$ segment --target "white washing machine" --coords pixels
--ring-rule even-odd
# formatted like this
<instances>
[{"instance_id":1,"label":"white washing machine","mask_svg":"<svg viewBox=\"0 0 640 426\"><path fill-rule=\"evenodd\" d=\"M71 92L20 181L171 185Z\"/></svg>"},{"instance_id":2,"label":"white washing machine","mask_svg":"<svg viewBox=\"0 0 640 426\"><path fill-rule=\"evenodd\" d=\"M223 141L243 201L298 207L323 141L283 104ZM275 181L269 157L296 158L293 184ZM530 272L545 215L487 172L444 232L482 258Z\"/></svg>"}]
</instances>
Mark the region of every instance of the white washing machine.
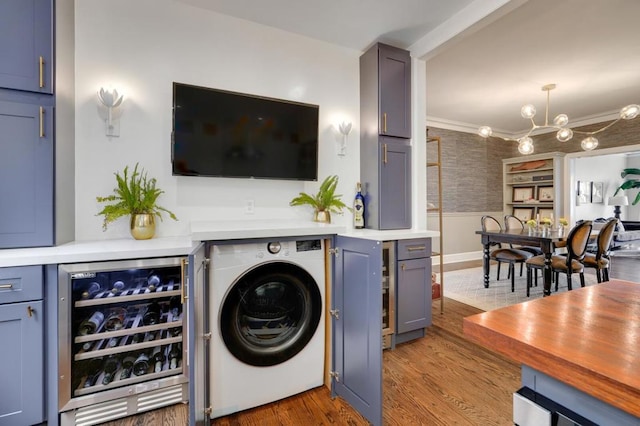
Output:
<instances>
[{"instance_id":1,"label":"white washing machine","mask_svg":"<svg viewBox=\"0 0 640 426\"><path fill-rule=\"evenodd\" d=\"M325 257L323 240L310 238L296 241L279 241L213 246L211 256L210 304L211 344L210 382L212 419L278 400L323 385L325 341Z\"/></svg>"}]
</instances>

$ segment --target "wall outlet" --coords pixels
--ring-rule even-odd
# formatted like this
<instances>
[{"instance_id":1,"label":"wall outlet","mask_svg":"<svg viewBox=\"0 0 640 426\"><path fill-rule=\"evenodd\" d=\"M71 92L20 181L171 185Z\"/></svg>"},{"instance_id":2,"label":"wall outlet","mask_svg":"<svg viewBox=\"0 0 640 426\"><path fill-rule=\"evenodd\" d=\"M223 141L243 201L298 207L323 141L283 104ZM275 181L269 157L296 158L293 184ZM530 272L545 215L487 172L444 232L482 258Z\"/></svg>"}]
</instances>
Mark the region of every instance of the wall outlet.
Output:
<instances>
[{"instance_id":1,"label":"wall outlet","mask_svg":"<svg viewBox=\"0 0 640 426\"><path fill-rule=\"evenodd\" d=\"M247 199L245 202L245 214L250 215L254 214L255 202L253 199Z\"/></svg>"}]
</instances>

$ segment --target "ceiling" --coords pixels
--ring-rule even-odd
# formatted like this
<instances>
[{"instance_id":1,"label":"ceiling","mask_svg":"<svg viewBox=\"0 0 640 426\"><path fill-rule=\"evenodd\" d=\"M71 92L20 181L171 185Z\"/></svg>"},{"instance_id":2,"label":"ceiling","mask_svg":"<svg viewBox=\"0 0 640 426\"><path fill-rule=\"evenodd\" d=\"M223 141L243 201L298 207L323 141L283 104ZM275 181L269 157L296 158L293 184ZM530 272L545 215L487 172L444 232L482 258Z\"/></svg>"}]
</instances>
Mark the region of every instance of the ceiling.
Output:
<instances>
[{"instance_id":1,"label":"ceiling","mask_svg":"<svg viewBox=\"0 0 640 426\"><path fill-rule=\"evenodd\" d=\"M520 114L520 107L526 103L534 104L538 110L537 125L544 121L546 94L540 89L544 84L555 83L558 87L551 92L549 120L559 113L568 114L572 126L610 119L624 105L640 102L640 45L637 34L640 0L396 0L392 2L376 0L326 0L319 2L292 0L177 0L184 3L362 51L375 42L380 41L410 50L412 55L426 60L427 118L429 125L472 132L480 125L491 125L495 134L513 137L531 126Z\"/></svg>"}]
</instances>

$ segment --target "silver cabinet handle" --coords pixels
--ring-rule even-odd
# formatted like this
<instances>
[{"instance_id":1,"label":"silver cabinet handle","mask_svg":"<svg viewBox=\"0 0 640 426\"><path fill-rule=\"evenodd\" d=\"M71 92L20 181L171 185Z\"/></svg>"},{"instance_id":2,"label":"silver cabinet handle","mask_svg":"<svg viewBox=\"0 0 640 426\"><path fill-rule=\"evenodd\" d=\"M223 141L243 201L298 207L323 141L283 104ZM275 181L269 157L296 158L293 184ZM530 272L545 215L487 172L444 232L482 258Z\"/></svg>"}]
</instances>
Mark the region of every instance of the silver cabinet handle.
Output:
<instances>
[{"instance_id":1,"label":"silver cabinet handle","mask_svg":"<svg viewBox=\"0 0 640 426\"><path fill-rule=\"evenodd\" d=\"M13 284L9 283L11 284L2 284L0 285L0 289L11 289L13 288Z\"/></svg>"},{"instance_id":2,"label":"silver cabinet handle","mask_svg":"<svg viewBox=\"0 0 640 426\"><path fill-rule=\"evenodd\" d=\"M407 250L411 252L412 251L419 251L426 250L426 246L418 246L414 247L408 247Z\"/></svg>"}]
</instances>

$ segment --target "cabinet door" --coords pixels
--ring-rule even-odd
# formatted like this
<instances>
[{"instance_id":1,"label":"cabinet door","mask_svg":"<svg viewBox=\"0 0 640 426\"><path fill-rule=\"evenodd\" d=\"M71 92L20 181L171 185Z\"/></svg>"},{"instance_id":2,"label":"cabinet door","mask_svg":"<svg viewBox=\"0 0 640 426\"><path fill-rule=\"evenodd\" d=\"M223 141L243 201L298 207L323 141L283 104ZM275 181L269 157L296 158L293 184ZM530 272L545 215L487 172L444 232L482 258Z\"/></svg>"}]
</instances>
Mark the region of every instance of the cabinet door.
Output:
<instances>
[{"instance_id":1,"label":"cabinet door","mask_svg":"<svg viewBox=\"0 0 640 426\"><path fill-rule=\"evenodd\" d=\"M0 67L0 87L28 91L44 93L53 93L52 76L53 65L52 60L52 0L1 0L0 5Z\"/></svg>"},{"instance_id":2,"label":"cabinet door","mask_svg":"<svg viewBox=\"0 0 640 426\"><path fill-rule=\"evenodd\" d=\"M337 395L343 398L374 425L382 425L382 276L382 244L378 241L337 236L336 241L336 248L339 254L335 257L334 268L333 310L337 313L332 319L333 335L333 370L337 375L332 382L332 395Z\"/></svg>"},{"instance_id":3,"label":"cabinet door","mask_svg":"<svg viewBox=\"0 0 640 426\"><path fill-rule=\"evenodd\" d=\"M7 425L28 425L40 423L44 420L44 407L43 334L44 314L42 301L28 302L0 305L0 340L3 348L0 352L0 392L2 396L0 400L0 424Z\"/></svg>"},{"instance_id":4,"label":"cabinet door","mask_svg":"<svg viewBox=\"0 0 640 426\"><path fill-rule=\"evenodd\" d=\"M380 152L379 175L379 229L383 230L394 229L405 229L411 227L411 146L407 144L400 144L393 138L381 137L379 148Z\"/></svg>"},{"instance_id":5,"label":"cabinet door","mask_svg":"<svg viewBox=\"0 0 640 426\"><path fill-rule=\"evenodd\" d=\"M379 134L382 135L411 138L411 61L409 52L395 47L379 44L379 91L380 95L379 106L379 121L380 125Z\"/></svg>"},{"instance_id":6,"label":"cabinet door","mask_svg":"<svg viewBox=\"0 0 640 426\"><path fill-rule=\"evenodd\" d=\"M0 101L0 198L3 202L3 207L0 211L0 248L11 248L49 246L53 244L53 120L53 108L17 102Z\"/></svg>"},{"instance_id":7,"label":"cabinet door","mask_svg":"<svg viewBox=\"0 0 640 426\"><path fill-rule=\"evenodd\" d=\"M420 259L402 260L397 262L397 291L396 295L397 305L397 332L402 333L426 327L431 325L431 289L430 285L431 279L431 258L418 258Z\"/></svg>"},{"instance_id":8,"label":"cabinet door","mask_svg":"<svg viewBox=\"0 0 640 426\"><path fill-rule=\"evenodd\" d=\"M208 309L207 274L205 250L204 244L200 244L193 253L189 256L187 277L187 310L189 377L189 425L206 425L211 424L207 408L212 406L209 400L209 347L204 337L209 332Z\"/></svg>"}]
</instances>

